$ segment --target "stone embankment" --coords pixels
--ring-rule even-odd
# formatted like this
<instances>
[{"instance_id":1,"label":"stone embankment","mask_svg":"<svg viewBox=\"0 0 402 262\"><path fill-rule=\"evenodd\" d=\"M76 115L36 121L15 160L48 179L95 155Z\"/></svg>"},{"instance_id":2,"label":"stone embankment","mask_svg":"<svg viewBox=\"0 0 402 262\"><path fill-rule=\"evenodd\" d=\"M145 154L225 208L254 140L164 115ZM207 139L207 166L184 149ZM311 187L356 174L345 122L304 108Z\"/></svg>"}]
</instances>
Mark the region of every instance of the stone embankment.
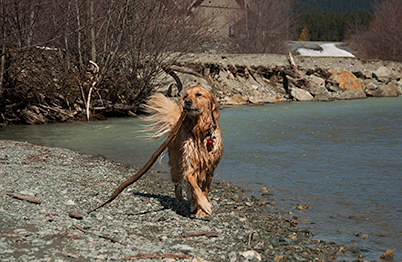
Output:
<instances>
[{"instance_id":1,"label":"stone embankment","mask_svg":"<svg viewBox=\"0 0 402 262\"><path fill-rule=\"evenodd\" d=\"M370 97L395 97L402 94L402 63L386 61L368 60L362 60L357 58L309 57L294 56L294 66L291 65L289 56L283 55L270 55L266 54L244 55L228 55L190 54L180 60L177 66L187 69L185 73L177 73L181 82L177 84L172 78L162 85L160 91L177 95L178 91L174 87L182 85L184 91L187 87L198 83L210 85L220 104L225 105L234 105L300 101L324 101L358 99Z\"/></svg>"}]
</instances>

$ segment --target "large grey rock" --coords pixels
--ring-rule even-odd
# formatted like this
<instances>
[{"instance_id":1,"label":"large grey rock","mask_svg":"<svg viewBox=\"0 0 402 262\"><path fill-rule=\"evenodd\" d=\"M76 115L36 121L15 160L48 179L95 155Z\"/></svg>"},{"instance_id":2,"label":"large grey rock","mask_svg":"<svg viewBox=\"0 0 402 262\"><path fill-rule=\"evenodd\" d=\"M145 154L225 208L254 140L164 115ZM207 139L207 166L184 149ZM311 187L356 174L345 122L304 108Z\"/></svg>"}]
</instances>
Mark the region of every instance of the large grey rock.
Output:
<instances>
[{"instance_id":1,"label":"large grey rock","mask_svg":"<svg viewBox=\"0 0 402 262\"><path fill-rule=\"evenodd\" d=\"M325 86L325 80L322 78L318 77L314 75L310 75L307 79L309 80L310 85L308 90L311 94L316 95L324 95L329 97L330 95L328 91Z\"/></svg>"},{"instance_id":2,"label":"large grey rock","mask_svg":"<svg viewBox=\"0 0 402 262\"><path fill-rule=\"evenodd\" d=\"M396 83L396 88L397 88L400 95L402 95L402 79L397 82Z\"/></svg>"},{"instance_id":3,"label":"large grey rock","mask_svg":"<svg viewBox=\"0 0 402 262\"><path fill-rule=\"evenodd\" d=\"M327 90L333 92L337 92L341 91L341 89L338 84L334 83L328 83L326 86Z\"/></svg>"},{"instance_id":4,"label":"large grey rock","mask_svg":"<svg viewBox=\"0 0 402 262\"><path fill-rule=\"evenodd\" d=\"M371 82L366 85L366 89L372 90L376 90L378 87L378 85L373 82Z\"/></svg>"},{"instance_id":5,"label":"large grey rock","mask_svg":"<svg viewBox=\"0 0 402 262\"><path fill-rule=\"evenodd\" d=\"M320 87L325 88L325 79L324 79L320 77L318 77L314 75L310 75L306 78L311 82L312 82L316 85Z\"/></svg>"},{"instance_id":6,"label":"large grey rock","mask_svg":"<svg viewBox=\"0 0 402 262\"><path fill-rule=\"evenodd\" d=\"M332 96L325 94L319 94L315 95L313 100L316 101L331 101L335 100Z\"/></svg>"},{"instance_id":7,"label":"large grey rock","mask_svg":"<svg viewBox=\"0 0 402 262\"><path fill-rule=\"evenodd\" d=\"M235 94L235 95L228 97L225 98L225 101L223 101L220 103L227 105L243 105L248 104L248 99L245 97L239 94Z\"/></svg>"},{"instance_id":8,"label":"large grey rock","mask_svg":"<svg viewBox=\"0 0 402 262\"><path fill-rule=\"evenodd\" d=\"M387 86L388 86L392 89L396 91L398 96L402 95L401 85L399 84L402 84L401 79L398 83L396 80L391 80L393 81L389 82Z\"/></svg>"},{"instance_id":9,"label":"large grey rock","mask_svg":"<svg viewBox=\"0 0 402 262\"><path fill-rule=\"evenodd\" d=\"M292 87L291 90L291 96L297 100L300 101L311 101L313 100L313 96L307 91L296 87Z\"/></svg>"},{"instance_id":10,"label":"large grey rock","mask_svg":"<svg viewBox=\"0 0 402 262\"><path fill-rule=\"evenodd\" d=\"M392 71L387 68L388 67L382 66L380 67L372 73L373 77L377 79L377 80L382 82L387 83L392 80Z\"/></svg>"},{"instance_id":11,"label":"large grey rock","mask_svg":"<svg viewBox=\"0 0 402 262\"><path fill-rule=\"evenodd\" d=\"M249 98L249 101L254 104L274 103L281 102L285 102L289 100L287 99L282 96L277 95L275 96L268 96L264 95L266 96L261 96L259 97L253 96Z\"/></svg>"},{"instance_id":12,"label":"large grey rock","mask_svg":"<svg viewBox=\"0 0 402 262\"><path fill-rule=\"evenodd\" d=\"M364 91L360 89L356 89L354 90L347 90L341 93L340 99L350 100L353 99L360 99L365 98L367 97Z\"/></svg>"},{"instance_id":13,"label":"large grey rock","mask_svg":"<svg viewBox=\"0 0 402 262\"><path fill-rule=\"evenodd\" d=\"M373 92L373 96L376 97L396 97L400 94L398 94L398 90L394 86L390 85L381 85Z\"/></svg>"}]
</instances>

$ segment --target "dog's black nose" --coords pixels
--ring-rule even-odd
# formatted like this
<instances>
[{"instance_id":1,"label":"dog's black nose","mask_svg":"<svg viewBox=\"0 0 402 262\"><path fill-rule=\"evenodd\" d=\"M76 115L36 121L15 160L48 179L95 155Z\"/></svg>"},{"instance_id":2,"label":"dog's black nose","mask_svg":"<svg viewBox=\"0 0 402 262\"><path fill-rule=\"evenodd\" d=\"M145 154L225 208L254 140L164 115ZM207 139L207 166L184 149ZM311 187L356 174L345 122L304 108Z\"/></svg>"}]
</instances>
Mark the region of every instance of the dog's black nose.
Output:
<instances>
[{"instance_id":1,"label":"dog's black nose","mask_svg":"<svg viewBox=\"0 0 402 262\"><path fill-rule=\"evenodd\" d=\"M191 108L192 104L193 101L189 98L188 98L184 100L184 107L187 108Z\"/></svg>"}]
</instances>

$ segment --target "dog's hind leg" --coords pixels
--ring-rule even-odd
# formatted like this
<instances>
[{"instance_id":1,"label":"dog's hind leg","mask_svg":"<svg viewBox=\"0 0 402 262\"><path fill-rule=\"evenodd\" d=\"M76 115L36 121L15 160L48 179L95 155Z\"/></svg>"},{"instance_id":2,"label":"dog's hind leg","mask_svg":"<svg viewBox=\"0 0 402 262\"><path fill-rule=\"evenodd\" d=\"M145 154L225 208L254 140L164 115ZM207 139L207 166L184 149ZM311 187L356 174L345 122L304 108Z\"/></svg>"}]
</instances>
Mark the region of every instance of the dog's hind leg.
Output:
<instances>
[{"instance_id":1,"label":"dog's hind leg","mask_svg":"<svg viewBox=\"0 0 402 262\"><path fill-rule=\"evenodd\" d=\"M183 203L182 186L182 181L183 181L181 177L175 176L172 175L172 180L175 186L175 196L177 205L181 205Z\"/></svg>"},{"instance_id":2,"label":"dog's hind leg","mask_svg":"<svg viewBox=\"0 0 402 262\"><path fill-rule=\"evenodd\" d=\"M175 194L176 202L179 206L180 205L183 203L182 188L183 177L182 176L180 170L177 166L172 166L171 169L171 179L175 186Z\"/></svg>"},{"instance_id":3,"label":"dog's hind leg","mask_svg":"<svg viewBox=\"0 0 402 262\"><path fill-rule=\"evenodd\" d=\"M183 202L182 190L182 186L181 183L175 183L175 196L177 205L181 205Z\"/></svg>"},{"instance_id":4,"label":"dog's hind leg","mask_svg":"<svg viewBox=\"0 0 402 262\"><path fill-rule=\"evenodd\" d=\"M187 184L187 197L191 207L191 212L193 212L197 207L198 209L198 206L196 200L193 195L193 191L191 185L189 184Z\"/></svg>"}]
</instances>

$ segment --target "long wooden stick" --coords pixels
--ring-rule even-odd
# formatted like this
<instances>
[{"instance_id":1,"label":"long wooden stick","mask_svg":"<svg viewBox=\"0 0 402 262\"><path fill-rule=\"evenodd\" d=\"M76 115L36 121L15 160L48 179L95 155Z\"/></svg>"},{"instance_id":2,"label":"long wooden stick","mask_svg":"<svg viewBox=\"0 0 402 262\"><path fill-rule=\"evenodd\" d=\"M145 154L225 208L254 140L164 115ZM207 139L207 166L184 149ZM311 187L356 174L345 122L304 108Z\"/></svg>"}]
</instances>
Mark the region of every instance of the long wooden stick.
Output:
<instances>
[{"instance_id":1,"label":"long wooden stick","mask_svg":"<svg viewBox=\"0 0 402 262\"><path fill-rule=\"evenodd\" d=\"M121 184L114 192L110 197L110 199L101 205L92 210L88 211L88 214L102 207L111 202L128 186L132 184L136 181L147 172L157 159L159 156L170 143L176 136L187 114L187 110L183 110L183 111L180 117L171 133L164 143L159 147L145 165L133 176Z\"/></svg>"}]
</instances>

